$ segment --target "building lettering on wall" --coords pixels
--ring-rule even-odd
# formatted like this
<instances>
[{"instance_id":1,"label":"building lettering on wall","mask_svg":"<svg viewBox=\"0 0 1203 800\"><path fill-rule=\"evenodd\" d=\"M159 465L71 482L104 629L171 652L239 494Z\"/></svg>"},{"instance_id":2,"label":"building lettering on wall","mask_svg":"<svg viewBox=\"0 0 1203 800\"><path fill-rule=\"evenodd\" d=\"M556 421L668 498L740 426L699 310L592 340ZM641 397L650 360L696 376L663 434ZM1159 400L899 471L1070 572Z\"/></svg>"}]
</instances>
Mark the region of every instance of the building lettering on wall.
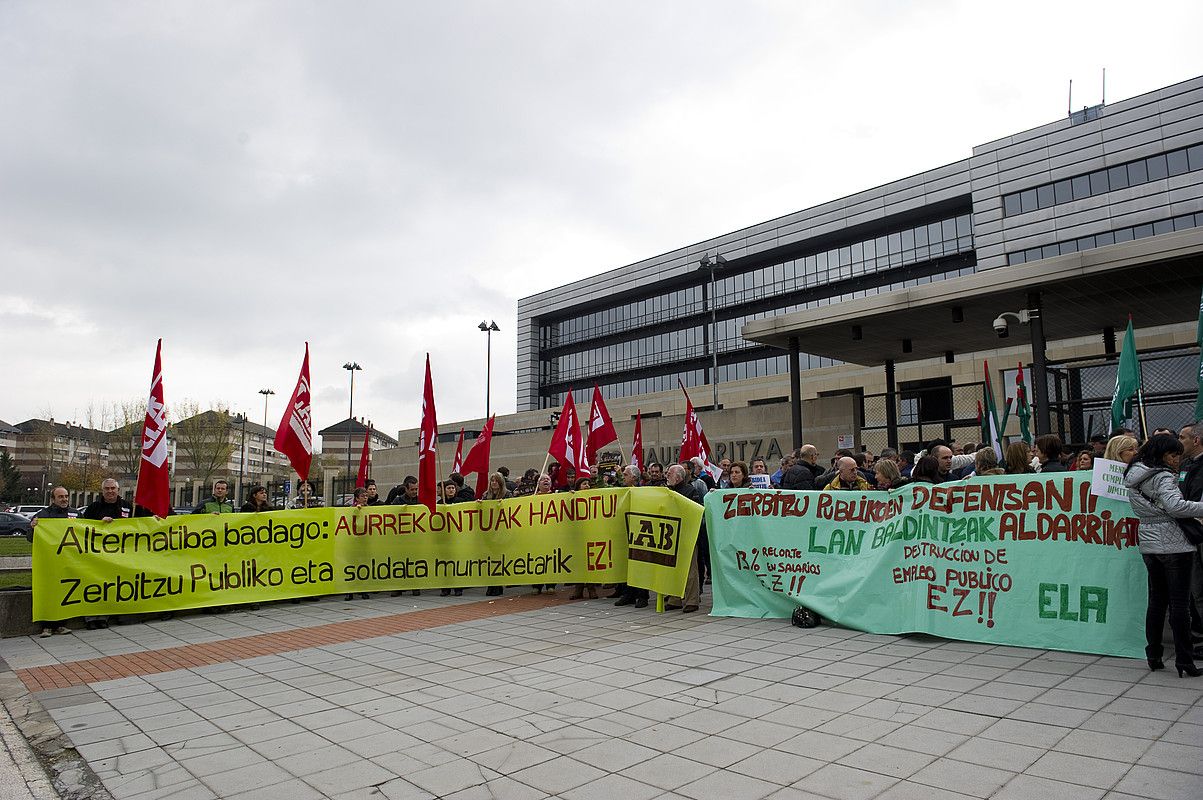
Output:
<instances>
[{"instance_id":1,"label":"building lettering on wall","mask_svg":"<svg viewBox=\"0 0 1203 800\"><path fill-rule=\"evenodd\" d=\"M765 438L711 442L715 452L710 455L715 462L727 457L733 461L748 462L755 458L763 458L768 462L782 458L783 452L776 436ZM662 464L678 463L680 453L680 445L651 446L645 449L645 463L658 462Z\"/></svg>"}]
</instances>

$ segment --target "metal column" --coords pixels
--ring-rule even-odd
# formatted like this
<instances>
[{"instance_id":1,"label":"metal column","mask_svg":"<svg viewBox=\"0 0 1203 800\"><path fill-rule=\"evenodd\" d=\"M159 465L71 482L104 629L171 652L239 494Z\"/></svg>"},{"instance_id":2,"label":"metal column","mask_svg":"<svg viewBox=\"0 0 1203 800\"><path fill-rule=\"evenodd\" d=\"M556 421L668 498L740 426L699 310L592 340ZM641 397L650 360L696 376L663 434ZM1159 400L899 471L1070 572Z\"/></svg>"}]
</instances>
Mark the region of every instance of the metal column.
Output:
<instances>
[{"instance_id":1,"label":"metal column","mask_svg":"<svg viewBox=\"0 0 1203 800\"><path fill-rule=\"evenodd\" d=\"M793 444L794 448L800 448L804 443L802 437L802 405L800 383L799 341L797 337L789 337L789 364L791 393L790 397Z\"/></svg>"},{"instance_id":2,"label":"metal column","mask_svg":"<svg viewBox=\"0 0 1203 800\"><path fill-rule=\"evenodd\" d=\"M897 400L895 376L895 361L889 358L885 361L886 397L886 416L887 442L888 446L897 450L899 449L897 423Z\"/></svg>"},{"instance_id":3,"label":"metal column","mask_svg":"<svg viewBox=\"0 0 1203 800\"><path fill-rule=\"evenodd\" d=\"M1046 344L1042 318L1041 297L1039 291L1028 292L1028 306L1032 353L1032 387L1035 398L1035 432L1037 436L1051 433L1051 423L1048 397Z\"/></svg>"}]
</instances>

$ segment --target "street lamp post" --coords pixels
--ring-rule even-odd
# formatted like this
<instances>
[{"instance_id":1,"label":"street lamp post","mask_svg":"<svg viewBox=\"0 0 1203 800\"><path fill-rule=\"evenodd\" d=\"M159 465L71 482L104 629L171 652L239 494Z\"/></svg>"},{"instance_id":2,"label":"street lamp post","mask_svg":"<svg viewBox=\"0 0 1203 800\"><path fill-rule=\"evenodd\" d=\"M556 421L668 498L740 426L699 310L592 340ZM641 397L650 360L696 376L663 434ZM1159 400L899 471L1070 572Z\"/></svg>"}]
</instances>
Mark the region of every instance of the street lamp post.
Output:
<instances>
[{"instance_id":1,"label":"street lamp post","mask_svg":"<svg viewBox=\"0 0 1203 800\"><path fill-rule=\"evenodd\" d=\"M713 263L708 255L704 255L700 263L700 268L710 272L710 284L709 301L711 316L710 348L712 359L712 372L711 377L713 410L718 410L718 394L717 390L718 382L717 357L717 326L716 322L717 300L715 295L716 281L716 272L721 266L726 264L726 258L717 254Z\"/></svg>"},{"instance_id":2,"label":"street lamp post","mask_svg":"<svg viewBox=\"0 0 1203 800\"><path fill-rule=\"evenodd\" d=\"M269 430L268 425L268 398L276 393L270 388L259 389L258 393L264 396L264 423L265 433L263 434L264 440L262 446L261 458L262 464L262 473L266 479L267 474L267 468L266 457L268 444L266 431Z\"/></svg>"},{"instance_id":3,"label":"street lamp post","mask_svg":"<svg viewBox=\"0 0 1203 800\"><path fill-rule=\"evenodd\" d=\"M240 506L242 501L244 477L244 468L246 457L246 428L247 418L246 414L239 413L234 417L234 422L241 425L241 439L240 450L239 473L237 486L237 490L235 494L235 505Z\"/></svg>"},{"instance_id":4,"label":"street lamp post","mask_svg":"<svg viewBox=\"0 0 1203 800\"><path fill-rule=\"evenodd\" d=\"M356 371L361 371L363 368L356 362L347 362L342 367L350 372L350 385L349 416L347 434L347 475L350 479L351 471L352 439L352 433L351 426L354 420L353 413L354 376Z\"/></svg>"},{"instance_id":5,"label":"street lamp post","mask_svg":"<svg viewBox=\"0 0 1203 800\"><path fill-rule=\"evenodd\" d=\"M479 330L486 333L487 339L486 378L486 410L485 421L489 419L491 411L490 404L491 382L491 333L501 331L494 320L487 323L483 321L478 326Z\"/></svg>"}]
</instances>

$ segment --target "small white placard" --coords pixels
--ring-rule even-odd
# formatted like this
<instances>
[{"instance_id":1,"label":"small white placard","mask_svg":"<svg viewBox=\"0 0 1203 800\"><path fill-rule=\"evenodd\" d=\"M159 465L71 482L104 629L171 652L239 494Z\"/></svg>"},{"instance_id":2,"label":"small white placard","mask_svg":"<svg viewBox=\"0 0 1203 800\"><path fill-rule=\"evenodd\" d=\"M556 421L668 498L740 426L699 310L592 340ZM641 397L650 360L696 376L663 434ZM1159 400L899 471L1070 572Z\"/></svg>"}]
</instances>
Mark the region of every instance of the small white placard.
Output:
<instances>
[{"instance_id":1,"label":"small white placard","mask_svg":"<svg viewBox=\"0 0 1203 800\"><path fill-rule=\"evenodd\" d=\"M1124 484L1124 472L1127 466L1124 462L1095 458L1093 465L1091 484L1091 494L1123 501L1129 501L1128 492Z\"/></svg>"},{"instance_id":2,"label":"small white placard","mask_svg":"<svg viewBox=\"0 0 1203 800\"><path fill-rule=\"evenodd\" d=\"M751 486L758 489L772 489L770 476L766 474L753 474L748 476Z\"/></svg>"},{"instance_id":3,"label":"small white placard","mask_svg":"<svg viewBox=\"0 0 1203 800\"><path fill-rule=\"evenodd\" d=\"M853 450L855 447L855 437L851 434L839 434L837 437L837 449L844 449Z\"/></svg>"}]
</instances>

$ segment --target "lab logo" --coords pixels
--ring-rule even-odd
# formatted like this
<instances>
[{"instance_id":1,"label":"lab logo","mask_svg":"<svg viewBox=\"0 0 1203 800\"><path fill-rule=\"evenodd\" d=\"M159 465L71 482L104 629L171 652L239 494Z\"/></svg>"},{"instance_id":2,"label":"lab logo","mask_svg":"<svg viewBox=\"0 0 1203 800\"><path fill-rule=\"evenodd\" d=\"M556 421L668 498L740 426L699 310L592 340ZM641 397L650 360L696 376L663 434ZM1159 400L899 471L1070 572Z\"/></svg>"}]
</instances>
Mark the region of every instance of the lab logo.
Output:
<instances>
[{"instance_id":1,"label":"lab logo","mask_svg":"<svg viewBox=\"0 0 1203 800\"><path fill-rule=\"evenodd\" d=\"M669 567L676 567L680 539L681 519L677 517L631 512L626 513L628 535L628 559L648 563Z\"/></svg>"}]
</instances>

